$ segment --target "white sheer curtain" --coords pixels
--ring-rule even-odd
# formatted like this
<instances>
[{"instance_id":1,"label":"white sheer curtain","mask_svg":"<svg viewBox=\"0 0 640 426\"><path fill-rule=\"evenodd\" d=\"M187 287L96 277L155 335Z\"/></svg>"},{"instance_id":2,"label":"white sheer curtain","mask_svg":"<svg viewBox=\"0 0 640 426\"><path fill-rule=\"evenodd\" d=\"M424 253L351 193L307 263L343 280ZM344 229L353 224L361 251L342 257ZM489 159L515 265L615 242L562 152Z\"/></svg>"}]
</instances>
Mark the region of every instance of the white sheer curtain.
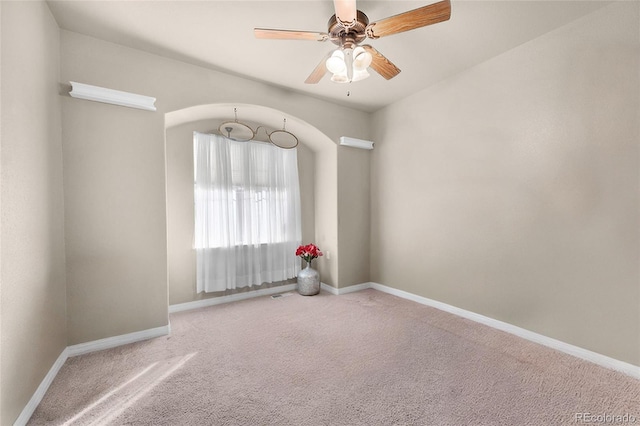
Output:
<instances>
[{"instance_id":1,"label":"white sheer curtain","mask_svg":"<svg viewBox=\"0 0 640 426\"><path fill-rule=\"evenodd\" d=\"M194 132L195 212L195 246L197 258L197 292L212 292L285 280L296 276L300 269L300 261L294 254L301 241L301 227L300 196L296 149L280 149L270 143L254 142L237 142L221 136Z\"/></svg>"}]
</instances>

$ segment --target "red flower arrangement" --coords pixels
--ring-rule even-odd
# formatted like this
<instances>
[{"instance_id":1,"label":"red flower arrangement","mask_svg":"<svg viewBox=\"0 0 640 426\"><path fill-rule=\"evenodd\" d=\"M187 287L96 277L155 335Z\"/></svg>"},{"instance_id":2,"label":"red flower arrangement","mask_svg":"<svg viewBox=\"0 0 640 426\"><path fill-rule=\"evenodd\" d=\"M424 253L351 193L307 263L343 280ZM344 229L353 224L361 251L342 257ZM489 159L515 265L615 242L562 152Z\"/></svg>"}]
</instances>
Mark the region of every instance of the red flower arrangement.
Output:
<instances>
[{"instance_id":1,"label":"red flower arrangement","mask_svg":"<svg viewBox=\"0 0 640 426\"><path fill-rule=\"evenodd\" d=\"M301 245L297 248L296 252L296 256L298 256L305 260L309 265L312 260L323 255L323 254L317 246L313 244L309 244L307 245Z\"/></svg>"}]
</instances>

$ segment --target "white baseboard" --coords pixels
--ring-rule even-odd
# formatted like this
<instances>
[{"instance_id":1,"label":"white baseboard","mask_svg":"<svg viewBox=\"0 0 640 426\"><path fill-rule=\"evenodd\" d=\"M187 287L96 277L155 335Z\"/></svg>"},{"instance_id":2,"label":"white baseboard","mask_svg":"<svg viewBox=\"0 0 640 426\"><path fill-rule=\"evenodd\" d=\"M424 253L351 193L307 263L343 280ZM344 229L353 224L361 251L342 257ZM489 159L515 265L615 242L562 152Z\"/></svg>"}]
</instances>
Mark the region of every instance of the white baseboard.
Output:
<instances>
[{"instance_id":1,"label":"white baseboard","mask_svg":"<svg viewBox=\"0 0 640 426\"><path fill-rule=\"evenodd\" d=\"M56 360L38 387L35 392L14 423L14 426L22 426L26 425L44 396L49 387L68 357L68 348L65 348Z\"/></svg>"},{"instance_id":2,"label":"white baseboard","mask_svg":"<svg viewBox=\"0 0 640 426\"><path fill-rule=\"evenodd\" d=\"M431 299L373 282L368 282L341 288L337 288L321 282L321 289L335 295L342 295L371 288L444 311L494 328L571 355L594 363L609 369L619 371L632 377L640 379L640 367L576 346L539 334L511 324ZM209 299L172 305L168 308L170 313L216 305L256 297L294 290L297 284L291 284L283 286Z\"/></svg>"},{"instance_id":3,"label":"white baseboard","mask_svg":"<svg viewBox=\"0 0 640 426\"><path fill-rule=\"evenodd\" d=\"M325 283L321 283L321 289L326 291L334 295L339 295L339 289Z\"/></svg>"},{"instance_id":4,"label":"white baseboard","mask_svg":"<svg viewBox=\"0 0 640 426\"><path fill-rule=\"evenodd\" d=\"M73 345L67 347L67 353L69 357L75 356L97 351L111 348L166 335L170 334L170 324L168 325L154 328L126 334Z\"/></svg>"},{"instance_id":5,"label":"white baseboard","mask_svg":"<svg viewBox=\"0 0 640 426\"><path fill-rule=\"evenodd\" d=\"M371 287L371 283L364 283L345 287L341 288L337 288L321 282L321 288L326 291L334 295L340 295L354 292L363 290Z\"/></svg>"},{"instance_id":6,"label":"white baseboard","mask_svg":"<svg viewBox=\"0 0 640 426\"><path fill-rule=\"evenodd\" d=\"M14 426L21 426L26 425L44 396L46 392L66 360L71 357L136 342L158 337L169 334L170 330L170 323L169 325L140 331L79 344L68 346L64 349L38 387L35 392L14 423Z\"/></svg>"},{"instance_id":7,"label":"white baseboard","mask_svg":"<svg viewBox=\"0 0 640 426\"><path fill-rule=\"evenodd\" d=\"M640 366L634 365L576 346L539 334L514 325L453 306L377 283L366 283L370 288L442 310L453 314L494 328L571 355L591 362L609 369L618 371L640 380Z\"/></svg>"},{"instance_id":8,"label":"white baseboard","mask_svg":"<svg viewBox=\"0 0 640 426\"><path fill-rule=\"evenodd\" d=\"M258 297L292 291L297 289L297 284L288 284L280 286L230 295L176 304L169 306L169 313L173 313L206 307L243 300L251 298ZM335 295L343 294L348 292L361 290L368 287L362 287L354 290L344 291L350 288L355 287L363 286L364 284L348 287L344 289L338 289L327 284L321 282L321 289Z\"/></svg>"},{"instance_id":9,"label":"white baseboard","mask_svg":"<svg viewBox=\"0 0 640 426\"><path fill-rule=\"evenodd\" d=\"M223 296L171 305L169 307L169 313L173 313L183 311L201 308L211 306L238 301L256 297L275 294L297 289L296 288L297 284L288 284L275 287Z\"/></svg>"},{"instance_id":10,"label":"white baseboard","mask_svg":"<svg viewBox=\"0 0 640 426\"><path fill-rule=\"evenodd\" d=\"M421 296L373 282L368 282L343 288L336 288L321 282L322 289L336 295L340 295L367 289L373 289L393 295L441 310L491 327L591 362L609 369L615 370L640 380L640 367L524 329L517 326ZM84 354L166 335L170 333L170 324L164 326L127 334L69 346L63 350L15 422L13 426L22 426L26 424L41 401L44 395L68 357ZM250 292L174 305L169 306L169 313L193 309L289 291L296 289L296 283L282 286Z\"/></svg>"}]
</instances>

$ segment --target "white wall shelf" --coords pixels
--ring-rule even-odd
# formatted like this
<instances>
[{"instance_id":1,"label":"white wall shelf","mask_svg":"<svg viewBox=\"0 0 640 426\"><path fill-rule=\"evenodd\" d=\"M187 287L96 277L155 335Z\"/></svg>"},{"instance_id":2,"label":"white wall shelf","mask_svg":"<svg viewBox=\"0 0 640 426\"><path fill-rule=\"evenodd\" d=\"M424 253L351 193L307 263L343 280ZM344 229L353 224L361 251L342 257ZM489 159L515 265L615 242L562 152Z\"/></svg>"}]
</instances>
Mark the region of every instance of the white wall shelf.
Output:
<instances>
[{"instance_id":1,"label":"white wall shelf","mask_svg":"<svg viewBox=\"0 0 640 426\"><path fill-rule=\"evenodd\" d=\"M71 97L99 102L152 111L156 111L155 103L156 98L137 94L81 83L70 81L72 88L69 93Z\"/></svg>"}]
</instances>

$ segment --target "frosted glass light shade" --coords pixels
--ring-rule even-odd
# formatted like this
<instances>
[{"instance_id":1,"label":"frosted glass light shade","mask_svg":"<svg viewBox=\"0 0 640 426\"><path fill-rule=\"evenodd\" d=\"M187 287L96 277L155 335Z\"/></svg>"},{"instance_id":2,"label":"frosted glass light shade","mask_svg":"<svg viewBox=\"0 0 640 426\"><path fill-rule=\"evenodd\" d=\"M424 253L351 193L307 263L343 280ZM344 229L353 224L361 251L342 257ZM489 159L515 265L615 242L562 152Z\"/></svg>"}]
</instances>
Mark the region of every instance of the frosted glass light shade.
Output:
<instances>
[{"instance_id":1,"label":"frosted glass light shade","mask_svg":"<svg viewBox=\"0 0 640 426\"><path fill-rule=\"evenodd\" d=\"M354 82L363 80L369 77L370 75L366 69L367 68L360 70L354 70L354 72L352 80Z\"/></svg>"},{"instance_id":2,"label":"frosted glass light shade","mask_svg":"<svg viewBox=\"0 0 640 426\"><path fill-rule=\"evenodd\" d=\"M332 73L335 74L343 73L346 69L346 65L344 59L344 55L342 51L336 49L331 56L327 59L326 64L327 69Z\"/></svg>"},{"instance_id":3,"label":"frosted glass light shade","mask_svg":"<svg viewBox=\"0 0 640 426\"><path fill-rule=\"evenodd\" d=\"M350 81L349 80L345 69L345 72L341 73L337 73L335 74L331 77L331 81L339 83L347 83Z\"/></svg>"},{"instance_id":4,"label":"frosted glass light shade","mask_svg":"<svg viewBox=\"0 0 640 426\"><path fill-rule=\"evenodd\" d=\"M354 50L354 58L353 65L354 71L360 71L365 70L369 67L372 61L372 55L363 48L359 46ZM367 75L368 77L368 72Z\"/></svg>"}]
</instances>

